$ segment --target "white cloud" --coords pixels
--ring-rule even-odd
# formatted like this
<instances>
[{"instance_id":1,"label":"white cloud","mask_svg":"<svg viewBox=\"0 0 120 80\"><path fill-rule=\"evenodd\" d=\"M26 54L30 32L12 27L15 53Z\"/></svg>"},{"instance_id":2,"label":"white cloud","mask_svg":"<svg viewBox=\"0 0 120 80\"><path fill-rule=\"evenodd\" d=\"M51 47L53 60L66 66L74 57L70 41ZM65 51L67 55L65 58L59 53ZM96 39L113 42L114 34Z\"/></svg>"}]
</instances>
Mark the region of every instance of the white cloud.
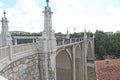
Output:
<instances>
[{"instance_id":1,"label":"white cloud","mask_svg":"<svg viewBox=\"0 0 120 80\"><path fill-rule=\"evenodd\" d=\"M120 9L112 5L107 5L106 8L109 13L113 15L116 15L120 13Z\"/></svg>"},{"instance_id":2,"label":"white cloud","mask_svg":"<svg viewBox=\"0 0 120 80\"><path fill-rule=\"evenodd\" d=\"M115 32L116 30L120 30L120 24L119 22L120 20L119 9L113 6L108 6L108 8L107 8L111 14L115 14L113 15L107 15L106 17L106 14L93 15L89 15L89 13L90 12L86 13L87 11L86 6L88 7L91 5L85 5L83 2L83 0L60 0L62 1L55 0L55 1L53 0L53 3L52 4L56 6L58 11L54 14L53 19L53 25L54 29L58 32L62 32L61 31L65 33L67 29L67 27L70 28L70 32L73 32L73 28L77 27L76 30L78 32L83 31L83 30L86 25L86 29L91 31L94 32L98 29L99 30L109 31L113 31ZM95 12L96 12L95 10L92 9L88 11L91 11L90 13ZM96 5L96 9L97 7L99 12L99 6ZM103 12L100 13L105 13L103 8ZM101 8L100 12L102 10ZM103 7L102 5L101 7ZM97 13L99 13L98 11ZM115 15L117 16L114 16Z\"/></svg>"},{"instance_id":3,"label":"white cloud","mask_svg":"<svg viewBox=\"0 0 120 80\"><path fill-rule=\"evenodd\" d=\"M3 5L2 1L1 3L0 1L0 20L2 16L1 16L3 12L3 10L1 8ZM0 23L0 34L1 32L1 21Z\"/></svg>"},{"instance_id":4,"label":"white cloud","mask_svg":"<svg viewBox=\"0 0 120 80\"><path fill-rule=\"evenodd\" d=\"M120 21L119 9L111 5L107 5L107 11L111 13L109 14L113 14L111 15L103 16L105 15L98 15L100 16L94 15L89 15L89 11L91 11L90 13L96 12L96 11L92 9L88 11L86 11L86 6L88 7L92 4L88 5L90 4L85 5L83 2L83 0L52 0L51 2L50 0L50 5L52 8L52 12L54 9L52 21L53 21L53 28L55 31L56 32L61 32L66 33L67 28L69 28L70 32L73 32L73 29L76 28L75 32L76 31L79 32L83 31L85 26L86 26L86 29L92 31L93 33L97 29L99 30L110 31L114 30L112 31L120 30L120 25L119 21ZM42 13L43 9L42 10L40 6L38 6L38 2L36 5L36 0L17 0L17 2L12 8L8 8L6 9L7 13L8 20L11 22L9 24L10 30L14 31L15 30L19 30L31 32L38 32L43 31L44 25L44 14ZM98 8L97 5L96 8ZM86 0L85 2L87 2ZM44 5L46 5L45 3ZM1 8L0 10L1 11ZM57 10L54 10L55 9ZM2 12L0 13L1 14Z\"/></svg>"},{"instance_id":5,"label":"white cloud","mask_svg":"<svg viewBox=\"0 0 120 80\"><path fill-rule=\"evenodd\" d=\"M7 17L10 22L10 24L9 22L10 31L16 30L20 31L23 30L21 31L35 32L39 32L43 30L42 27L43 29L43 21L40 20L43 19L43 14L41 9L42 8L37 5L36 4L35 0L17 0L17 2L12 8L8 8L6 9L7 13Z\"/></svg>"},{"instance_id":6,"label":"white cloud","mask_svg":"<svg viewBox=\"0 0 120 80\"><path fill-rule=\"evenodd\" d=\"M71 29L71 32L73 32L73 28L76 27L78 27L80 23L79 20L80 22L80 17L82 16L80 16L84 10L84 8L83 4L81 0L59 0L61 1L57 0L53 0L52 2L51 0L51 4L55 6L57 9L57 10L53 15L53 28L54 28L56 32L61 32L61 31L65 33L67 29L68 26L70 31Z\"/></svg>"},{"instance_id":7,"label":"white cloud","mask_svg":"<svg viewBox=\"0 0 120 80\"><path fill-rule=\"evenodd\" d=\"M1 3L0 1L0 16L2 11L1 8L3 5L2 1Z\"/></svg>"},{"instance_id":8,"label":"white cloud","mask_svg":"<svg viewBox=\"0 0 120 80\"><path fill-rule=\"evenodd\" d=\"M4 3L0 2L0 7L4 5L2 4Z\"/></svg>"}]
</instances>

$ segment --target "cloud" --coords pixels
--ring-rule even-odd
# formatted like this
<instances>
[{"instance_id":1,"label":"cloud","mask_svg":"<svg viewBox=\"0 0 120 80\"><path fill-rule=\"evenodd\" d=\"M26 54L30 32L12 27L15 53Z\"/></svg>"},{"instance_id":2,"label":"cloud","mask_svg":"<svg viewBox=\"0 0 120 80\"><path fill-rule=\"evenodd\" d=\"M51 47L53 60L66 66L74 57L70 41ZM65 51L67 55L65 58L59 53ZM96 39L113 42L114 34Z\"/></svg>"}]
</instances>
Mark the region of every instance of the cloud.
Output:
<instances>
[{"instance_id":1,"label":"cloud","mask_svg":"<svg viewBox=\"0 0 120 80\"><path fill-rule=\"evenodd\" d=\"M51 0L51 5L55 6L57 9L57 10L53 15L53 28L54 28L56 32L61 32L61 31L65 33L66 33L68 27L69 29L69 31L70 29L72 33L73 32L73 28L77 26L79 26L80 22L79 23L80 19L81 16L80 16L84 10L84 6L81 0L59 0L61 1L57 0L53 0L52 2Z\"/></svg>"},{"instance_id":2,"label":"cloud","mask_svg":"<svg viewBox=\"0 0 120 80\"><path fill-rule=\"evenodd\" d=\"M3 15L3 10L1 8L3 5L2 1L1 3L0 1L0 19L2 16L1 15ZM1 21L0 23L0 34L1 32Z\"/></svg>"},{"instance_id":3,"label":"cloud","mask_svg":"<svg viewBox=\"0 0 120 80\"><path fill-rule=\"evenodd\" d=\"M116 15L120 13L120 9L112 5L107 5L106 8L109 13L113 15Z\"/></svg>"},{"instance_id":4,"label":"cloud","mask_svg":"<svg viewBox=\"0 0 120 80\"><path fill-rule=\"evenodd\" d=\"M61 32L66 33L67 29L68 28L71 34L74 30L72 29L76 28L76 30L75 31L78 32L84 31L84 27L86 26L86 29L89 30L93 32L95 32L96 29L105 30L105 31L120 30L120 25L119 20L120 22L120 15L117 13L120 13L120 9L112 5L103 5L106 6L106 10L110 13L108 14L112 14L113 15L109 15L103 14L102 15L100 14L105 12L104 11L98 9L103 7L102 5L100 8L100 3L98 7L95 2L94 4L91 3L86 3L89 1L77 0L54 0L50 1L51 10L53 11L52 20L53 30L54 28L55 32ZM9 23L10 31L20 30L30 32L38 32L43 31L44 25L44 14L42 13L43 9L43 5L47 5L43 3L38 4L36 1L37 0L17 0L16 4L11 7L10 7L6 9L7 13L7 17L10 22ZM96 10L91 7L88 6L92 6L90 5L96 6L97 12L98 13L100 13L99 16L97 15L90 15L94 13L95 14ZM0 13L0 15L1 15L3 11ZM0 10L1 12L1 8Z\"/></svg>"},{"instance_id":5,"label":"cloud","mask_svg":"<svg viewBox=\"0 0 120 80\"><path fill-rule=\"evenodd\" d=\"M57 32L61 32L61 31L65 33L67 29L67 27L69 28L70 32L73 32L73 29L76 28L76 31L79 32L83 31L83 30L86 25L86 29L91 31L94 32L98 29L98 30L109 31L113 31L115 32L116 30L120 30L120 22L119 24L120 19L119 10L118 8L111 5L109 5L108 4L107 9L111 15L106 15L104 11L104 8L102 8L106 5L104 5L99 4L98 7L95 3L93 4L88 4L84 5L86 4L82 1L84 0L63 0L59 1L57 0L53 0L52 2L52 6L53 5L57 7L57 11L52 15L54 15L53 18L53 27ZM92 5L95 6L97 10L97 12L91 7L92 8L88 8L91 10L85 9L88 7ZM96 14L94 15L89 15L89 13L91 13ZM95 13L101 13L98 15L96 15L97 14ZM87 2L86 0L85 2ZM101 7L99 6L101 5ZM87 10L89 11L86 11ZM114 16L115 15L117 16Z\"/></svg>"},{"instance_id":6,"label":"cloud","mask_svg":"<svg viewBox=\"0 0 120 80\"><path fill-rule=\"evenodd\" d=\"M1 2L0 3L0 16L1 14L2 9L1 8L4 4Z\"/></svg>"},{"instance_id":7,"label":"cloud","mask_svg":"<svg viewBox=\"0 0 120 80\"><path fill-rule=\"evenodd\" d=\"M0 7L4 5L2 4L4 3L0 2Z\"/></svg>"},{"instance_id":8,"label":"cloud","mask_svg":"<svg viewBox=\"0 0 120 80\"><path fill-rule=\"evenodd\" d=\"M8 8L6 9L7 13L8 14L6 14L9 21L10 21L9 25L10 29L9 27L10 31L12 31L16 30L20 31L23 30L21 31L34 32L38 32L42 31L43 25L42 23L44 22L40 19L43 19L43 15L41 7L37 5L36 4L35 0L17 0L16 4L11 8Z\"/></svg>"}]
</instances>

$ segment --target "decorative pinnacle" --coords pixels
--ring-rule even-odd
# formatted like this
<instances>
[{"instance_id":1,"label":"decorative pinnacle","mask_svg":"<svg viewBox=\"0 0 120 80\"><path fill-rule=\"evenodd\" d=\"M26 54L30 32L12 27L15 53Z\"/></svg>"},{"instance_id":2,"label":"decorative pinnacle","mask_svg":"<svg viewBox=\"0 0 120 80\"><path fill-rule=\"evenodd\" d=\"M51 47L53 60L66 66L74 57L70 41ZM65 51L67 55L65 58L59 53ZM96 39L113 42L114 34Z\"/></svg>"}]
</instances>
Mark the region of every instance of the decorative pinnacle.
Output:
<instances>
[{"instance_id":1,"label":"decorative pinnacle","mask_svg":"<svg viewBox=\"0 0 120 80\"><path fill-rule=\"evenodd\" d=\"M84 28L84 32L86 32L86 25Z\"/></svg>"},{"instance_id":2,"label":"decorative pinnacle","mask_svg":"<svg viewBox=\"0 0 120 80\"><path fill-rule=\"evenodd\" d=\"M67 27L67 29L67 35L69 32Z\"/></svg>"},{"instance_id":3,"label":"decorative pinnacle","mask_svg":"<svg viewBox=\"0 0 120 80\"><path fill-rule=\"evenodd\" d=\"M49 0L46 0L47 4L47 8L49 5Z\"/></svg>"},{"instance_id":4,"label":"decorative pinnacle","mask_svg":"<svg viewBox=\"0 0 120 80\"><path fill-rule=\"evenodd\" d=\"M86 31L86 27L84 27L84 37L87 37Z\"/></svg>"},{"instance_id":5,"label":"decorative pinnacle","mask_svg":"<svg viewBox=\"0 0 120 80\"><path fill-rule=\"evenodd\" d=\"M3 15L4 13L4 17L6 17L6 12L4 10Z\"/></svg>"}]
</instances>

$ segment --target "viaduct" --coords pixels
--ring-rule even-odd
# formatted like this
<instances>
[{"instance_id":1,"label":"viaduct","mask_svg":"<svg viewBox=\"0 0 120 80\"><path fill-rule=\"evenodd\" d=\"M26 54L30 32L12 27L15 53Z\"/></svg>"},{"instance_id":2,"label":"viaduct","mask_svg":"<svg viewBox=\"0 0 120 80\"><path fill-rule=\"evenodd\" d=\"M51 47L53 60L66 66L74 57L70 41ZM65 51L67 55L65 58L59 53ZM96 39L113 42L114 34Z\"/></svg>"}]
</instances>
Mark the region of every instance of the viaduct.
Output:
<instances>
[{"instance_id":1,"label":"viaduct","mask_svg":"<svg viewBox=\"0 0 120 80\"><path fill-rule=\"evenodd\" d=\"M4 12L4 16L1 21L2 23L2 29L0 37L1 42L0 45L0 75L8 79L9 80L87 80L87 60L93 60L95 59L94 50L94 37L87 37L86 33L86 29L84 32L84 37L82 38L73 39L69 38L69 39L56 40L56 38L54 35L54 31L52 28L52 15L51 8L49 5L49 1L47 0L47 6L45 6L45 10L43 11L44 15L44 29L42 33L42 37L39 38L35 41L37 42L22 44L16 45L12 45L12 40L8 27L8 21L6 17L6 12Z\"/></svg>"}]
</instances>

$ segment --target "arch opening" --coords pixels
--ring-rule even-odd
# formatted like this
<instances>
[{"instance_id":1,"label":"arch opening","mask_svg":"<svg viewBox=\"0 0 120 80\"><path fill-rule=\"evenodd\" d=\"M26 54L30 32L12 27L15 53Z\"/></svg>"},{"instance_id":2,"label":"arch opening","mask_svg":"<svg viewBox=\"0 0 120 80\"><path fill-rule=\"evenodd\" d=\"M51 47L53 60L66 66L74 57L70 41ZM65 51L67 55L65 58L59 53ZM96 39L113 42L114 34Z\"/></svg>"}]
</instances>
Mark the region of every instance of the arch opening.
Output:
<instances>
[{"instance_id":1,"label":"arch opening","mask_svg":"<svg viewBox=\"0 0 120 80\"><path fill-rule=\"evenodd\" d=\"M64 50L60 52L59 52L57 56L56 57L56 66L57 76L57 80L72 80L72 70L70 57L66 51Z\"/></svg>"},{"instance_id":2,"label":"arch opening","mask_svg":"<svg viewBox=\"0 0 120 80\"><path fill-rule=\"evenodd\" d=\"M84 67L83 64L84 66L83 61L81 47L80 46L76 46L75 51L75 66L76 76L76 80L83 80L83 76L84 74L83 67Z\"/></svg>"},{"instance_id":3,"label":"arch opening","mask_svg":"<svg viewBox=\"0 0 120 80\"><path fill-rule=\"evenodd\" d=\"M92 49L92 46L90 42L88 43L87 52L87 60L89 61L94 60Z\"/></svg>"}]
</instances>

